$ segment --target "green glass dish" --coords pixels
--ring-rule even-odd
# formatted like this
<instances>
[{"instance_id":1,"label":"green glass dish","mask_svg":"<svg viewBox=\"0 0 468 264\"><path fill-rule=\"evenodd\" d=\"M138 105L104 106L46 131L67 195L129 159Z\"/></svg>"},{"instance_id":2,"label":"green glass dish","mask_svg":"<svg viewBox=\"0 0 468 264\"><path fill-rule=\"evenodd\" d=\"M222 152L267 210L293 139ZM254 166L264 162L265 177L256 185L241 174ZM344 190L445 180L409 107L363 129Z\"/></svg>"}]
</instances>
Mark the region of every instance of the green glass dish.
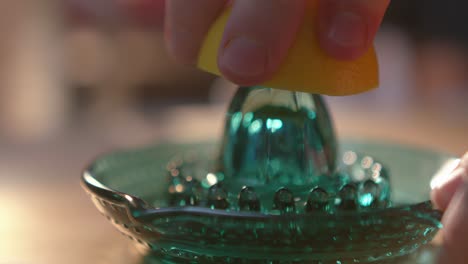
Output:
<instances>
[{"instance_id":1,"label":"green glass dish","mask_svg":"<svg viewBox=\"0 0 468 264\"><path fill-rule=\"evenodd\" d=\"M346 263L391 262L413 254L430 241L441 227L441 212L433 209L429 200L431 178L444 166L456 159L452 156L416 148L389 143L361 141L342 141L340 147L338 163L342 163L350 153L358 153L356 157L370 157L381 162L391 175L390 182L392 191L389 206L358 211L348 210L327 211L298 209L297 207L307 208L307 199L295 201L296 208L275 213L274 206L269 206L272 210L243 210L239 201L239 207L211 206L188 199L186 204L171 205L171 187L178 193L185 193L180 189L188 186L173 185L176 175L172 175L167 165L176 160L195 164L201 175L209 174L209 168L217 163L218 146L217 142L193 144L163 144L141 149L115 152L98 159L83 173L83 184L97 208L122 233L134 241L138 248L151 255L152 262L171 263ZM208 193L216 200L223 202L222 193ZM255 209L264 204L244 203L248 208ZM287 194L281 194L282 199L289 199ZM247 200L252 196L247 192Z\"/></svg>"}]
</instances>

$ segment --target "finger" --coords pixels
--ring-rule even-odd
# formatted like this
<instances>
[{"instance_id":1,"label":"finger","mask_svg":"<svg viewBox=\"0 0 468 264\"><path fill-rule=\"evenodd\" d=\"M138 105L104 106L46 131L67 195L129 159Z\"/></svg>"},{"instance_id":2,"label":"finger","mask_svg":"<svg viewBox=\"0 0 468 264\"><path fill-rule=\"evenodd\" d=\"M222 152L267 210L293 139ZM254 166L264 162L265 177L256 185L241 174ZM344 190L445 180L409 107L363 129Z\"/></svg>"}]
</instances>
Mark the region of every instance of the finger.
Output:
<instances>
[{"instance_id":1,"label":"finger","mask_svg":"<svg viewBox=\"0 0 468 264\"><path fill-rule=\"evenodd\" d=\"M443 218L442 222L444 226L443 233L443 239L442 250L439 259L439 263L464 264L468 258L468 253L466 246L468 243L468 231L466 219L468 218L468 181L464 180L460 186L453 198Z\"/></svg>"},{"instance_id":2,"label":"finger","mask_svg":"<svg viewBox=\"0 0 468 264\"><path fill-rule=\"evenodd\" d=\"M346 60L358 58L366 52L372 44L374 38L384 16L386 10L389 4L390 0L322 0L319 2L318 33L320 45L327 53L336 58Z\"/></svg>"},{"instance_id":3,"label":"finger","mask_svg":"<svg viewBox=\"0 0 468 264\"><path fill-rule=\"evenodd\" d=\"M433 202L437 208L442 210L446 210L453 197L455 193L463 183L464 181L468 181L468 151L459 161L457 167L449 174L445 175L441 175L433 180L431 183L432 190L431 197Z\"/></svg>"},{"instance_id":4,"label":"finger","mask_svg":"<svg viewBox=\"0 0 468 264\"><path fill-rule=\"evenodd\" d=\"M113 22L119 19L120 13L120 9L117 3L113 0L94 1L92 0L68 0L64 2L64 6L66 13L73 22L100 23L108 24Z\"/></svg>"},{"instance_id":5,"label":"finger","mask_svg":"<svg viewBox=\"0 0 468 264\"><path fill-rule=\"evenodd\" d=\"M125 0L121 1L121 5L124 10L125 15L129 18L131 22L139 26L155 26L159 28L163 25L164 12L164 8L165 0Z\"/></svg>"},{"instance_id":6,"label":"finger","mask_svg":"<svg viewBox=\"0 0 468 264\"><path fill-rule=\"evenodd\" d=\"M130 22L139 26L147 27L147 26L159 28L162 26L164 14L164 0L124 0L120 1L112 0L103 0L99 1L89 0L66 0L64 3L66 14L72 23L83 23L104 24L114 23L118 21Z\"/></svg>"},{"instance_id":7,"label":"finger","mask_svg":"<svg viewBox=\"0 0 468 264\"><path fill-rule=\"evenodd\" d=\"M223 0L198 0L194 1L180 0L167 0L166 5L165 32L165 37L169 52L178 60L184 63L195 64L201 44L210 26L217 17L227 2Z\"/></svg>"},{"instance_id":8,"label":"finger","mask_svg":"<svg viewBox=\"0 0 468 264\"><path fill-rule=\"evenodd\" d=\"M237 0L234 3L231 15L226 26L218 56L218 65L221 71L226 78L240 85L251 85L259 83L269 79L278 69L287 54L288 50L291 46L301 23L304 12L305 0Z\"/></svg>"}]
</instances>

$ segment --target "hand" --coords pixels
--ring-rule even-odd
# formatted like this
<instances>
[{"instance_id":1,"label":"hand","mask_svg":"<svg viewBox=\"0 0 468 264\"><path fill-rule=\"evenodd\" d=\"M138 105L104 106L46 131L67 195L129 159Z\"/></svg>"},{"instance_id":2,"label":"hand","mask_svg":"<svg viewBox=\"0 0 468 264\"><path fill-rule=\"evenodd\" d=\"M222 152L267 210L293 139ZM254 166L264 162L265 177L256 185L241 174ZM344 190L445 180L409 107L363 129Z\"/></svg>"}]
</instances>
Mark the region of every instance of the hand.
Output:
<instances>
[{"instance_id":1,"label":"hand","mask_svg":"<svg viewBox=\"0 0 468 264\"><path fill-rule=\"evenodd\" d=\"M72 23L83 24L99 24L101 23L108 24L125 22L127 24L131 24L143 27L149 27L152 29L158 29L162 28L164 13L165 0L102 0L98 1L92 0L66 0L64 3L69 19Z\"/></svg>"},{"instance_id":2,"label":"hand","mask_svg":"<svg viewBox=\"0 0 468 264\"><path fill-rule=\"evenodd\" d=\"M442 221L444 226L443 231L443 248L439 259L439 263L461 264L466 263L468 256L468 251L466 247L468 243L468 159L468 151L461 159L457 168L448 176L440 180L438 184L432 193L432 200L437 207L445 211L444 216Z\"/></svg>"},{"instance_id":3,"label":"hand","mask_svg":"<svg viewBox=\"0 0 468 264\"><path fill-rule=\"evenodd\" d=\"M232 9L232 13L225 30L218 56L218 65L221 71L226 78L240 85L253 85L269 79L280 66L295 38L296 33L302 21L306 0L235 0ZM346 60L357 58L369 48L372 43L390 0L320 0L317 31L321 47L330 55L338 59ZM170 53L181 62L192 64L196 62L197 57L200 46L210 26L229 2L225 0L199 0L195 1L179 0L167 0L166 5L165 34Z\"/></svg>"}]
</instances>

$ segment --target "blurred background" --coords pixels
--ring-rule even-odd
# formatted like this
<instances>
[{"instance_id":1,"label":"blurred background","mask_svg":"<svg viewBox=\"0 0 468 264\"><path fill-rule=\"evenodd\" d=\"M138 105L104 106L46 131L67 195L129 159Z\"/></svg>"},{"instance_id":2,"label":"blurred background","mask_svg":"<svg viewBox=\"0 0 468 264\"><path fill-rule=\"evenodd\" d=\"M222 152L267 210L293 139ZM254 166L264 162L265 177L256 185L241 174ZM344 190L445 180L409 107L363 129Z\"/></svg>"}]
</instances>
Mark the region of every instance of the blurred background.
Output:
<instances>
[{"instance_id":1,"label":"blurred background","mask_svg":"<svg viewBox=\"0 0 468 264\"><path fill-rule=\"evenodd\" d=\"M0 2L0 198L5 204L0 207L0 263L120 263L120 248L125 248L125 241L94 209L79 185L80 172L97 155L114 149L140 146L165 141L195 141L218 137L222 126L223 114L236 86L206 73L176 64L166 53L162 39L164 0L19 0ZM414 145L459 155L468 149L468 52L468 29L465 25L468 4L454 0L443 2L432 0L393 0L376 41L381 73L381 85L378 90L355 96L326 98L340 138L369 138Z\"/></svg>"}]
</instances>

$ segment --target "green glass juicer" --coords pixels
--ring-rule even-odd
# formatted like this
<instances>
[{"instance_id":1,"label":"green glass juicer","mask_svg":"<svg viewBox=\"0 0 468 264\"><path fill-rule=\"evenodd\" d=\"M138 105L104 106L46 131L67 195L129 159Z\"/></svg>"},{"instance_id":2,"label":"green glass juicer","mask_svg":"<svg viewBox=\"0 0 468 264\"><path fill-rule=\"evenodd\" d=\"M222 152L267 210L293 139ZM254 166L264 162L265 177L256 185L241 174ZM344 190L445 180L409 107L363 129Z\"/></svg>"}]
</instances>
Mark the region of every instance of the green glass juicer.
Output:
<instances>
[{"instance_id":1,"label":"green glass juicer","mask_svg":"<svg viewBox=\"0 0 468 264\"><path fill-rule=\"evenodd\" d=\"M132 240L155 263L419 263L423 250L442 226L440 221L442 213L433 209L429 197L429 181L439 169L455 160L453 156L391 144L366 142L337 142L326 106L319 95L260 87L246 87L238 89L227 112L225 127L221 143L213 142L194 144L169 144L113 153L96 160L83 174L83 184L98 209L119 231Z\"/></svg>"}]
</instances>

